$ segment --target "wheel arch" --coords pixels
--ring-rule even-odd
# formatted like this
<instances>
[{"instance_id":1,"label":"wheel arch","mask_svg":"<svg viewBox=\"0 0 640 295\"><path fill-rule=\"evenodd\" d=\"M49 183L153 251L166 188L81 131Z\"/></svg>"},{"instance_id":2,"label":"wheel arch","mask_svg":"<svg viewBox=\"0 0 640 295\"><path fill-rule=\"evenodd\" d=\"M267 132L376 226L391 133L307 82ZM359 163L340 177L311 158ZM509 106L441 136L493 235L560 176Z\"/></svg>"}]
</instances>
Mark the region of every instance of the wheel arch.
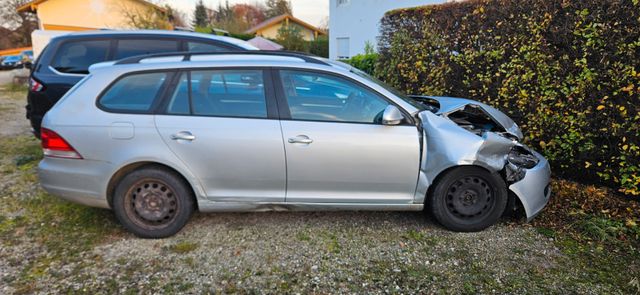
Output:
<instances>
[{"instance_id":1,"label":"wheel arch","mask_svg":"<svg viewBox=\"0 0 640 295\"><path fill-rule=\"evenodd\" d=\"M116 186L120 181L124 177L131 172L139 169L143 167L150 167L154 166L162 168L170 171L174 173L184 181L188 186L188 188L192 194L196 208L196 210L199 210L198 205L198 196L197 191L195 185L184 176L179 170L169 165L162 163L154 161L139 161L137 162L130 163L121 167L114 173L112 175L107 185L107 190L106 194L109 207L113 209L113 199L115 191Z\"/></svg>"},{"instance_id":2,"label":"wheel arch","mask_svg":"<svg viewBox=\"0 0 640 295\"><path fill-rule=\"evenodd\" d=\"M432 193L435 188L436 184L449 172L456 169L461 168L472 167L479 168L491 174L495 174L497 172L493 172L483 165L471 164L463 164L461 165L454 165L446 168L437 173L436 175L430 183L425 197L424 202L425 207L429 206L428 201L429 200L428 196Z\"/></svg>"}]
</instances>

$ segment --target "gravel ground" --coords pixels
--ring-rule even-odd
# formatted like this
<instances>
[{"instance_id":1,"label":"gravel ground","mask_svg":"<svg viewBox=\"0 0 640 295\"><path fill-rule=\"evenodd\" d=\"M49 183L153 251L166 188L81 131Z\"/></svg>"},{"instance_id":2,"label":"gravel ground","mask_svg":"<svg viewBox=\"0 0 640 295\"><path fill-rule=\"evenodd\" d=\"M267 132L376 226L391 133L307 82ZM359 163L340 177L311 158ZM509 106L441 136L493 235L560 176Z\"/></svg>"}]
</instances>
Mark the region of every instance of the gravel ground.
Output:
<instances>
[{"instance_id":1,"label":"gravel ground","mask_svg":"<svg viewBox=\"0 0 640 295\"><path fill-rule=\"evenodd\" d=\"M390 212L347 212L196 214L187 227L176 236L161 240L138 239L124 231L115 221L111 212L72 204L48 195L38 187L34 169L40 156L37 141L30 136L22 112L24 93L0 92L0 123L3 127L0 136L0 270L0 293L86 293L90 294L137 293L375 293L427 294L436 293L458 294L495 293L528 294L550 293L621 294L635 291L634 276L623 277L622 284L607 273L623 273L626 265L613 263L605 269L593 260L577 254L559 237L539 234L540 230L521 222L503 222L480 233L453 233L442 229L420 213Z\"/></svg>"},{"instance_id":2,"label":"gravel ground","mask_svg":"<svg viewBox=\"0 0 640 295\"><path fill-rule=\"evenodd\" d=\"M0 119L0 136L5 137L24 134L30 130L30 126L25 116L26 94L22 92L7 92L5 91L3 96L0 101L0 112L2 115ZM0 86L0 91L1 91L8 86ZM4 75L10 71L3 71L5 72L0 72L0 74Z\"/></svg>"}]
</instances>

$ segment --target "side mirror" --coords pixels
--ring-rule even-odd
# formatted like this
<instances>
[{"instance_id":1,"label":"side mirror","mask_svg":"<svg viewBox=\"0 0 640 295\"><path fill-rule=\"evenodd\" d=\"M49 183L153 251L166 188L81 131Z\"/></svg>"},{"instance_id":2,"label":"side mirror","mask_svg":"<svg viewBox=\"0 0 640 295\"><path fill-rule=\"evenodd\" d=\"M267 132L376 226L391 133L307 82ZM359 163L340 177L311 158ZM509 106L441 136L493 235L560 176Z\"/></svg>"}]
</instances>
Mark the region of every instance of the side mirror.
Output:
<instances>
[{"instance_id":1,"label":"side mirror","mask_svg":"<svg viewBox=\"0 0 640 295\"><path fill-rule=\"evenodd\" d=\"M382 120L382 124L385 125L397 125L401 123L405 118L401 111L396 107L392 105L388 105L385 109L383 113Z\"/></svg>"},{"instance_id":2,"label":"side mirror","mask_svg":"<svg viewBox=\"0 0 640 295\"><path fill-rule=\"evenodd\" d=\"M32 64L31 62L27 62L25 63L24 64L24 68L28 69L32 69Z\"/></svg>"}]
</instances>

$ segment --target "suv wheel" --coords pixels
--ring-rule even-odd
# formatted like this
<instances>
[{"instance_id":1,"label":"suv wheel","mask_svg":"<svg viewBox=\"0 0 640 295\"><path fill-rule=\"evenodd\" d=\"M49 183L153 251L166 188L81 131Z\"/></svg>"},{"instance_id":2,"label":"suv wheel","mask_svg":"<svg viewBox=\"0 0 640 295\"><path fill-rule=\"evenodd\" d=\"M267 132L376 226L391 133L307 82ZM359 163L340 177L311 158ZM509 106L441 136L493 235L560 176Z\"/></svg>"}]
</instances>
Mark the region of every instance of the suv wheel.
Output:
<instances>
[{"instance_id":1,"label":"suv wheel","mask_svg":"<svg viewBox=\"0 0 640 295\"><path fill-rule=\"evenodd\" d=\"M502 179L497 175L478 167L469 166L455 168L445 173L437 182L429 197L429 209L438 222L448 229L455 231L466 232L480 231L496 223L504 211L508 200L506 185Z\"/></svg>"},{"instance_id":2,"label":"suv wheel","mask_svg":"<svg viewBox=\"0 0 640 295\"><path fill-rule=\"evenodd\" d=\"M158 167L151 167L147 166L129 173L117 184L113 201L113 208L117 219L126 229L141 238L162 238L172 236L181 230L188 221L194 210L194 203L193 196L186 183L177 175L171 171Z\"/></svg>"}]
</instances>

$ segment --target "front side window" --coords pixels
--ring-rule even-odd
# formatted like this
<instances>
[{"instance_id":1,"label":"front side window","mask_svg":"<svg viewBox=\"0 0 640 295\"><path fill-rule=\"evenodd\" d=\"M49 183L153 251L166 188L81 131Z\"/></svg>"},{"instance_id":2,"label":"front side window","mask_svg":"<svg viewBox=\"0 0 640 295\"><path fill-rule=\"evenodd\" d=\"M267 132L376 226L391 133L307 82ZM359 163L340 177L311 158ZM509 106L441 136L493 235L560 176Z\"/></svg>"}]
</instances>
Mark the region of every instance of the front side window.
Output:
<instances>
[{"instance_id":1,"label":"front side window","mask_svg":"<svg viewBox=\"0 0 640 295\"><path fill-rule=\"evenodd\" d=\"M116 52L114 59L117 60L133 56L151 54L158 53L175 52L179 51L178 46L178 42L174 40L164 40L142 39L125 39L120 41L119 39Z\"/></svg>"},{"instance_id":2,"label":"front side window","mask_svg":"<svg viewBox=\"0 0 640 295\"><path fill-rule=\"evenodd\" d=\"M108 56L107 56L110 45L110 40L93 40L91 41L78 41L66 42L61 45L52 62L52 67L58 71L63 73L78 74L87 74L89 66L95 63L103 62L107 60Z\"/></svg>"},{"instance_id":3,"label":"front side window","mask_svg":"<svg viewBox=\"0 0 640 295\"><path fill-rule=\"evenodd\" d=\"M262 70L207 70L187 72L183 73L178 84L169 100L167 110L168 114L185 115L190 114L204 116L267 118L267 112L265 90Z\"/></svg>"},{"instance_id":4,"label":"front side window","mask_svg":"<svg viewBox=\"0 0 640 295\"><path fill-rule=\"evenodd\" d=\"M99 100L99 104L104 108L108 110L120 112L132 112L141 113L150 112L155 101L158 97L163 85L167 79L168 73L146 73L142 74L133 74L120 79L116 82L103 94Z\"/></svg>"},{"instance_id":5,"label":"front side window","mask_svg":"<svg viewBox=\"0 0 640 295\"><path fill-rule=\"evenodd\" d=\"M281 78L285 95L292 119L303 120L364 123L381 123L382 114L389 103L377 94L370 90L346 79L331 75L313 72L282 70Z\"/></svg>"}]
</instances>

